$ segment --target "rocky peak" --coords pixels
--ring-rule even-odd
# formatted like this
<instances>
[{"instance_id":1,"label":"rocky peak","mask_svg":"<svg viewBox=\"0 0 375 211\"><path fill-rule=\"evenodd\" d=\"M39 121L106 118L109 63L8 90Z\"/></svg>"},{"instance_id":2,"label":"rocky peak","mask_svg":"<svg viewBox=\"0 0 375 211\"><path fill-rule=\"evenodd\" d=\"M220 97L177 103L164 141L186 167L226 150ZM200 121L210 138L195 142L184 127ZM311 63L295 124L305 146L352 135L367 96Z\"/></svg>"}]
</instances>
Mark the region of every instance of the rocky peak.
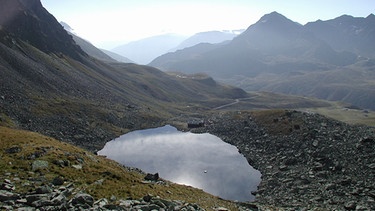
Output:
<instances>
[{"instance_id":1,"label":"rocky peak","mask_svg":"<svg viewBox=\"0 0 375 211\"><path fill-rule=\"evenodd\" d=\"M0 8L0 21L1 29L5 31L9 35L18 39L25 41L44 52L49 53L62 53L76 59L80 60L81 56L85 54L78 45L76 45L72 38L49 12L44 8L39 0L0 0L1 7Z\"/></svg>"},{"instance_id":2,"label":"rocky peak","mask_svg":"<svg viewBox=\"0 0 375 211\"><path fill-rule=\"evenodd\" d=\"M371 14L366 17L368 19L374 19L375 17L375 15L371 13Z\"/></svg>"},{"instance_id":3,"label":"rocky peak","mask_svg":"<svg viewBox=\"0 0 375 211\"><path fill-rule=\"evenodd\" d=\"M375 23L375 15L373 14L371 14L366 17L366 21L373 23Z\"/></svg>"},{"instance_id":4,"label":"rocky peak","mask_svg":"<svg viewBox=\"0 0 375 211\"><path fill-rule=\"evenodd\" d=\"M304 34L304 30L302 25L298 23L294 22L282 15L276 12L272 12L272 13L264 15L259 21L252 25L244 32L236 38L234 39L234 43L238 43L238 45L243 46L243 41L249 44L249 47L257 49L262 49L271 52L275 52L276 49L282 49L287 48L293 44L291 43L299 38Z\"/></svg>"},{"instance_id":5,"label":"rocky peak","mask_svg":"<svg viewBox=\"0 0 375 211\"><path fill-rule=\"evenodd\" d=\"M301 25L297 23L292 21L281 14L276 12L272 12L272 13L264 15L255 25L257 25L265 27L274 28L280 30L294 30L299 29L302 27Z\"/></svg>"}]
</instances>

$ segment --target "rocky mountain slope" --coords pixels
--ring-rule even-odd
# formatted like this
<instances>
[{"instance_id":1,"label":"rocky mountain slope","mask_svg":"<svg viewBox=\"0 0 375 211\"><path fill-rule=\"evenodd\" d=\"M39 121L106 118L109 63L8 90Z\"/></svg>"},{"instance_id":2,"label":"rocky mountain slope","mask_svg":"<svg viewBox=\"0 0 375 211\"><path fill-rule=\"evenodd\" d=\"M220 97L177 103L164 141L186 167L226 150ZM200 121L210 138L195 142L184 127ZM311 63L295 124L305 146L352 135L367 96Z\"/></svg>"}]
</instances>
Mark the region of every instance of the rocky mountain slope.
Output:
<instances>
[{"instance_id":1,"label":"rocky mountain slope","mask_svg":"<svg viewBox=\"0 0 375 211\"><path fill-rule=\"evenodd\" d=\"M197 46L171 53L166 54L155 59L150 65L166 71L179 71L187 73L203 72L220 81L238 86L248 91L268 91L309 96L338 101L344 101L361 107L375 109L374 105L371 100L374 92L374 67L373 57L365 57L371 56L369 48L373 49L371 38L373 31L373 14L366 18L355 18L347 16L330 21L311 23L304 26L288 19L277 12L265 15L256 23L252 25L244 32L229 43L220 45ZM336 29L342 19L348 19L342 28ZM347 31L354 23L359 35L355 35L355 30ZM344 37L331 44L332 37ZM324 25L329 25L332 30L325 30ZM349 45L343 43L351 43L349 47L343 47ZM365 41L367 49L363 48Z\"/></svg>"},{"instance_id":2,"label":"rocky mountain slope","mask_svg":"<svg viewBox=\"0 0 375 211\"><path fill-rule=\"evenodd\" d=\"M125 57L111 51L110 51L103 49L99 49L109 56L119 62L126 63L135 63L135 62Z\"/></svg>"},{"instance_id":3,"label":"rocky mountain slope","mask_svg":"<svg viewBox=\"0 0 375 211\"><path fill-rule=\"evenodd\" d=\"M366 17L353 17L346 15L341 16L331 20L311 22L306 24L305 28L313 33L317 37L323 40L331 45L335 50L342 51L348 51L353 52L361 56L375 58L375 50L373 46L368 44L375 42L375 28L374 24L375 20L375 14L371 14Z\"/></svg>"},{"instance_id":4,"label":"rocky mountain slope","mask_svg":"<svg viewBox=\"0 0 375 211\"><path fill-rule=\"evenodd\" d=\"M240 89L221 85L217 83L207 83L203 80L190 78L180 78L166 74L152 67L112 62L104 62L88 56L74 41L53 16L48 13L42 6L39 1L19 1L1 0L0 3L7 7L1 7L0 22L2 26L0 32L0 92L1 124L9 125L40 132L62 140L95 150L103 145L103 140L108 140L130 130L159 125L164 120L182 112L196 111L196 106L213 103L217 104L226 99L232 99L246 97L247 93ZM185 107L190 104L189 109Z\"/></svg>"}]
</instances>

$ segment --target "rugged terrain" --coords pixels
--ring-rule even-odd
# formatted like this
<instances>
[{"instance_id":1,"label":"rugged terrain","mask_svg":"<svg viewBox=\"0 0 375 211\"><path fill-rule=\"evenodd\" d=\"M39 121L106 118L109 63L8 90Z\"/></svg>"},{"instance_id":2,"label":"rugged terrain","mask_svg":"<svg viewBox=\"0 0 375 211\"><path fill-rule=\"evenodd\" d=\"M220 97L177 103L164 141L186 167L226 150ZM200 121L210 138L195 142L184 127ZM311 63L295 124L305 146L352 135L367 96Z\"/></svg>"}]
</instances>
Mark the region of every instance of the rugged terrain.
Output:
<instances>
[{"instance_id":1,"label":"rugged terrain","mask_svg":"<svg viewBox=\"0 0 375 211\"><path fill-rule=\"evenodd\" d=\"M331 103L325 101L263 92L247 93L241 89L221 84L204 74L167 74L152 67L97 60L89 56L42 6L38 0L0 0L0 25L0 156L1 178L0 204L3 209L44 209L48 210L65 209L140 209L144 210L159 209L190 210L210 209L223 210L284 210L307 209L328 210L374 210L375 190L374 178L375 158L374 150L375 142L374 128L358 125L350 125L314 113L288 110L274 110L278 108L306 110L310 108L319 109L330 107ZM219 199L194 188L178 185L159 179L150 182L140 170L128 168L69 144L69 142L92 151L100 149L106 142L119 135L133 130L161 126L167 123L175 125L182 130L187 130L186 123L191 118L205 119L205 127L194 129L193 132L209 132L236 146L246 157L251 165L262 172L262 181L255 193L256 201L252 203L236 203ZM365 61L366 73L372 73L370 61ZM371 117L371 112L362 109L363 118ZM27 132L19 129L27 129L38 133Z\"/></svg>"},{"instance_id":2,"label":"rugged terrain","mask_svg":"<svg viewBox=\"0 0 375 211\"><path fill-rule=\"evenodd\" d=\"M193 188L177 185L161 179L156 182L145 181L145 174L136 169L126 168L109 160L65 143L38 134L1 127L0 133L1 145L0 163L3 173L0 177L4 182L0 194L3 208L16 207L38 207L43 206L49 209L67 207L104 209L117 208L115 209L144 208L166 206L183 207L212 209L249 210L373 210L375 206L375 184L372 179L375 173L375 128L361 125L350 125L317 114L290 110L224 111L218 110L199 114L207 122L204 127L191 130L197 133L208 132L218 136L228 143L235 145L253 167L261 171L262 179L257 191L252 192L256 196L255 203L235 203L218 199ZM187 130L186 125L177 125L182 130Z\"/></svg>"},{"instance_id":3,"label":"rugged terrain","mask_svg":"<svg viewBox=\"0 0 375 211\"><path fill-rule=\"evenodd\" d=\"M375 175L375 129L371 127L357 125L357 126L350 125L313 113L282 110L266 110L250 112L243 111L239 112L225 112L213 113L207 117L208 126L192 131L197 132L207 132L217 135L225 141L238 147L239 151L244 154L250 164L262 173L262 180L257 191L253 192L257 203L271 205L282 208L305 210L315 209L320 210L375 210L375 183L373 179Z\"/></svg>"}]
</instances>

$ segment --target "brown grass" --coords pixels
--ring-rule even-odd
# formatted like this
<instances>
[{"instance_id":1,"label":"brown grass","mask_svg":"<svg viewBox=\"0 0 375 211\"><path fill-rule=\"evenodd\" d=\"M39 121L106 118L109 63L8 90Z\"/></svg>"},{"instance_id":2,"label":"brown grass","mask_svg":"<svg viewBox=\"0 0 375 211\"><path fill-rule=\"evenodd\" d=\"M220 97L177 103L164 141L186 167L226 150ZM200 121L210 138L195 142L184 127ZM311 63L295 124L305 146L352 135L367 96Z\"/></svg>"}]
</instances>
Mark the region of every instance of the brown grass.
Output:
<instances>
[{"instance_id":1,"label":"brown grass","mask_svg":"<svg viewBox=\"0 0 375 211\"><path fill-rule=\"evenodd\" d=\"M98 156L79 148L36 133L25 131L12 129L4 127L0 127L0 166L1 170L0 179L7 179L20 178L21 180L15 180L16 190L21 193L26 192L35 187L38 184L31 184L30 186L20 185L25 183L29 177L39 177L44 178L47 183L57 176L64 178L66 184L73 183L77 190L81 190L93 195L96 199L103 198L109 198L113 195L120 199L132 198L137 199L149 194L166 199L175 200L182 200L187 202L196 203L202 207L209 210L219 206L228 208L231 210L236 210L236 205L232 202L223 200L195 188L176 184L166 181L166 185L154 184L146 184L142 183L144 174L124 168L119 164L104 157ZM27 159L30 155L36 152L42 152L44 149L45 153L40 157L35 159L49 161L49 168L33 173L31 170L31 165L34 160ZM80 164L84 167L78 170L70 166L63 167L53 164L53 160L69 160L71 165ZM21 152L10 154L5 151L12 147L18 147L23 148ZM102 185L94 183L102 178L104 181ZM83 161L81 164L79 160Z\"/></svg>"},{"instance_id":2,"label":"brown grass","mask_svg":"<svg viewBox=\"0 0 375 211\"><path fill-rule=\"evenodd\" d=\"M297 128L300 127L303 122L299 119L295 119L289 118L289 115L291 111L283 110L279 110L275 109L277 110L260 110L251 112L251 115L257 123L258 124L266 128L267 130L270 134L279 135L287 135Z\"/></svg>"}]
</instances>

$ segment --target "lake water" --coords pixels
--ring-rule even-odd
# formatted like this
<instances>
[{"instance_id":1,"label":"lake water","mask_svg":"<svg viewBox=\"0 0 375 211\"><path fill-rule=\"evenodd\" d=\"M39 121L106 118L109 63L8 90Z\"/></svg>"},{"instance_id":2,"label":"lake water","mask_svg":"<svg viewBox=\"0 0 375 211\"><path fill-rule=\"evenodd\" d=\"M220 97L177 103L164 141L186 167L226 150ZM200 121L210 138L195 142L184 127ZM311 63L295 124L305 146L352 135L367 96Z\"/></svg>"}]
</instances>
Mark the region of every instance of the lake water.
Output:
<instances>
[{"instance_id":1,"label":"lake water","mask_svg":"<svg viewBox=\"0 0 375 211\"><path fill-rule=\"evenodd\" d=\"M250 166L244 156L239 153L236 147L224 142L219 138L210 134L197 134L181 132L171 126L167 125L159 128L136 131L123 135L107 143L103 149L97 153L107 157L127 166L139 168L148 173L154 173L158 172L160 177L176 183L188 185L202 189L207 192L225 199L244 201L252 201L255 197L251 195L251 191L255 191L260 181L261 173Z\"/></svg>"}]
</instances>

